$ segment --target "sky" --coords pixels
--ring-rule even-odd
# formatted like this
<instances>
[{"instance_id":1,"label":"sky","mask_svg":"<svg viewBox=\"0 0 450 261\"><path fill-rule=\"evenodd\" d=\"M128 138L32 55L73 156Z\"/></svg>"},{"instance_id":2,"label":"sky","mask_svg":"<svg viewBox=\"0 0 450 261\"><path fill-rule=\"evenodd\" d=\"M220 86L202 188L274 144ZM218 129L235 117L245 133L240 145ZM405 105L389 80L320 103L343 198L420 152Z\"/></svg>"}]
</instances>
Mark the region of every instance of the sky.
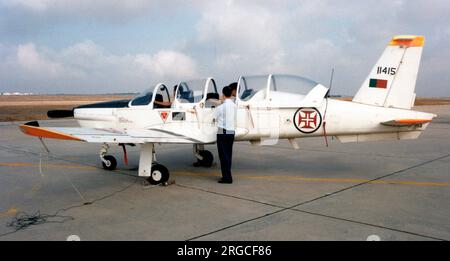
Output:
<instances>
[{"instance_id":1,"label":"sky","mask_svg":"<svg viewBox=\"0 0 450 261\"><path fill-rule=\"evenodd\" d=\"M392 36L400 34L424 35L426 39L416 87L417 96L436 97L450 97L450 0L365 0L304 0L247 0L243 1L223 0L206 1L154 0L0 0L0 92L65 93L117 93L140 92L162 82L172 85L180 81L210 77L216 78L219 85L224 85L237 80L240 75L258 75L274 73L291 74L307 77L325 85L329 84L331 69L335 69L332 94L354 95L383 51Z\"/></svg>"}]
</instances>

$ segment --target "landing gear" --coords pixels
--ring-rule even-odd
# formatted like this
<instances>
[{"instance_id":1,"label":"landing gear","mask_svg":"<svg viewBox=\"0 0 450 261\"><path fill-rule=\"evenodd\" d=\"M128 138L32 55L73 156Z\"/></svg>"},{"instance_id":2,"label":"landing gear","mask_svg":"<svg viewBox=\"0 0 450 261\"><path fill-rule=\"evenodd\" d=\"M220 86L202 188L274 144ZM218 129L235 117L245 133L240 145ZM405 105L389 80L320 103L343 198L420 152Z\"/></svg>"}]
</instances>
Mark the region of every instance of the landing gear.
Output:
<instances>
[{"instance_id":1,"label":"landing gear","mask_svg":"<svg viewBox=\"0 0 450 261\"><path fill-rule=\"evenodd\" d=\"M111 170L111 171L116 169L117 165L117 161L114 157L110 155L105 155L102 161L102 164L103 168L107 170Z\"/></svg>"},{"instance_id":2,"label":"landing gear","mask_svg":"<svg viewBox=\"0 0 450 261\"><path fill-rule=\"evenodd\" d=\"M105 143L104 143L100 151L99 155L102 162L102 165L104 169L109 170L111 171L116 169L117 165L117 161L114 156L108 155L107 156L107 152L109 148L109 145Z\"/></svg>"},{"instance_id":3,"label":"landing gear","mask_svg":"<svg viewBox=\"0 0 450 261\"><path fill-rule=\"evenodd\" d=\"M197 162L194 162L193 166L196 167L211 167L213 162L214 158L213 154L209 151L208 150L204 150L204 145L194 145L194 154L197 159Z\"/></svg>"},{"instance_id":4,"label":"landing gear","mask_svg":"<svg viewBox=\"0 0 450 261\"><path fill-rule=\"evenodd\" d=\"M201 161L199 158L198 160L198 164L199 162L200 166L207 167L209 167L208 168L212 166L213 160L214 159L213 155L210 151L206 150L202 150L198 152L202 158Z\"/></svg>"},{"instance_id":5,"label":"landing gear","mask_svg":"<svg viewBox=\"0 0 450 261\"><path fill-rule=\"evenodd\" d=\"M139 177L145 177L151 185L157 185L162 183L166 183L169 179L170 175L168 169L164 166L156 162L156 154L153 143L145 143L141 145L139 164ZM109 147L108 143L104 143L101 148L99 155L102 162L103 168L107 170L112 170L116 169L117 165L117 160L112 155L107 155ZM126 154L125 145L135 146L130 144L118 144L124 148L124 159L126 164L127 158ZM208 158L207 154L204 158Z\"/></svg>"},{"instance_id":6,"label":"landing gear","mask_svg":"<svg viewBox=\"0 0 450 261\"><path fill-rule=\"evenodd\" d=\"M147 179L148 182L153 185L156 185L167 182L169 179L170 174L169 173L168 169L164 166L160 164L153 164L151 170L151 174Z\"/></svg>"},{"instance_id":7,"label":"landing gear","mask_svg":"<svg viewBox=\"0 0 450 261\"><path fill-rule=\"evenodd\" d=\"M141 145L139 165L139 176L146 177L148 182L153 185L157 185L168 181L170 175L168 170L165 166L156 163L156 159L154 147L154 143L145 143Z\"/></svg>"}]
</instances>

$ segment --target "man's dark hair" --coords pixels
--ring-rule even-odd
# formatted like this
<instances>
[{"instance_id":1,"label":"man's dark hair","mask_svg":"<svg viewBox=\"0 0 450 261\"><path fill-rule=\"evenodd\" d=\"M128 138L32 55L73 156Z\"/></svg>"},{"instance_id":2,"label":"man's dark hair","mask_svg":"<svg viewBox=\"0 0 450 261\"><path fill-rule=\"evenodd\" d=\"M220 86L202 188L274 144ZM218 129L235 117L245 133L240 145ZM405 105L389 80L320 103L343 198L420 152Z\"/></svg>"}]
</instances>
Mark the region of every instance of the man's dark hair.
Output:
<instances>
[{"instance_id":1,"label":"man's dark hair","mask_svg":"<svg viewBox=\"0 0 450 261\"><path fill-rule=\"evenodd\" d=\"M229 97L231 97L232 91L232 89L228 86L227 86L223 88L222 91L223 95L228 98Z\"/></svg>"},{"instance_id":2,"label":"man's dark hair","mask_svg":"<svg viewBox=\"0 0 450 261\"><path fill-rule=\"evenodd\" d=\"M233 92L233 90L237 90L237 86L238 86L237 82L234 82L228 85L228 86Z\"/></svg>"}]
</instances>

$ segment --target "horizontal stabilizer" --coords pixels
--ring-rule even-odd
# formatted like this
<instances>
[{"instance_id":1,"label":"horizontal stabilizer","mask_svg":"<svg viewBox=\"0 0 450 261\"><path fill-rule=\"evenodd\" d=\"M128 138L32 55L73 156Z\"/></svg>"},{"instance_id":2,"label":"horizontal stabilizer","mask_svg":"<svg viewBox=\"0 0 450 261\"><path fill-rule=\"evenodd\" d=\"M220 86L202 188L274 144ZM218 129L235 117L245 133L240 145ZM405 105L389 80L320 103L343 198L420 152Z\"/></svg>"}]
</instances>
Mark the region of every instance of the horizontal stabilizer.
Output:
<instances>
[{"instance_id":1,"label":"horizontal stabilizer","mask_svg":"<svg viewBox=\"0 0 450 261\"><path fill-rule=\"evenodd\" d=\"M425 123L427 123L431 122L431 119L397 119L399 120L394 120L383 122L381 124L386 126L399 127L412 126L419 125L419 126Z\"/></svg>"}]
</instances>

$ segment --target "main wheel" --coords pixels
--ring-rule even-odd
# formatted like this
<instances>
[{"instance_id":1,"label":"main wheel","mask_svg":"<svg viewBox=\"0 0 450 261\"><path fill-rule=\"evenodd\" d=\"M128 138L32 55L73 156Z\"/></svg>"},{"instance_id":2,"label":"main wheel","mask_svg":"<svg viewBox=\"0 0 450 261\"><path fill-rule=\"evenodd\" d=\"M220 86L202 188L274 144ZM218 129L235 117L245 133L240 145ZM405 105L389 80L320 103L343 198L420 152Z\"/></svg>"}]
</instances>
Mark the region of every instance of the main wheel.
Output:
<instances>
[{"instance_id":1,"label":"main wheel","mask_svg":"<svg viewBox=\"0 0 450 261\"><path fill-rule=\"evenodd\" d=\"M114 157L110 155L107 155L103 157L106 162L102 161L103 168L107 170L115 170L117 166L117 162L115 158Z\"/></svg>"},{"instance_id":2,"label":"main wheel","mask_svg":"<svg viewBox=\"0 0 450 261\"><path fill-rule=\"evenodd\" d=\"M206 167L211 167L213 162L214 157L212 153L210 151L206 150L202 150L198 152L203 159L202 160L198 160L201 166Z\"/></svg>"},{"instance_id":3,"label":"main wheel","mask_svg":"<svg viewBox=\"0 0 450 261\"><path fill-rule=\"evenodd\" d=\"M164 166L159 164L153 164L151 170L151 174L149 178L148 176L148 182L153 185L157 185L161 183L167 182L169 179L169 173L168 169Z\"/></svg>"}]
</instances>

